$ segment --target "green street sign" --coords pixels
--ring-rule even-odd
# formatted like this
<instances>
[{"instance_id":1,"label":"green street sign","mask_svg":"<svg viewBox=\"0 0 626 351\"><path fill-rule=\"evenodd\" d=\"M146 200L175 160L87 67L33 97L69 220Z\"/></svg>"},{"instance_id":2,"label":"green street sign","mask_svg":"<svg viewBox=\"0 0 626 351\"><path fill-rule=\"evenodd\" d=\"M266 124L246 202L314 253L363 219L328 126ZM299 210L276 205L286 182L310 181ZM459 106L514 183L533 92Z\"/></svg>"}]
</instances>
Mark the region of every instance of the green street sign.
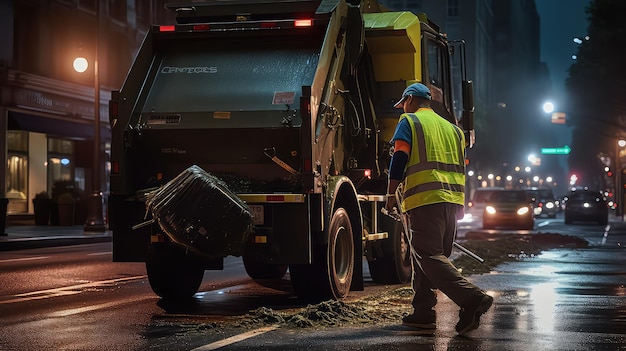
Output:
<instances>
[{"instance_id":1,"label":"green street sign","mask_svg":"<svg viewBox=\"0 0 626 351\"><path fill-rule=\"evenodd\" d=\"M564 155L568 155L571 151L571 149L569 146L565 145L564 147L560 148L541 148L541 154Z\"/></svg>"}]
</instances>

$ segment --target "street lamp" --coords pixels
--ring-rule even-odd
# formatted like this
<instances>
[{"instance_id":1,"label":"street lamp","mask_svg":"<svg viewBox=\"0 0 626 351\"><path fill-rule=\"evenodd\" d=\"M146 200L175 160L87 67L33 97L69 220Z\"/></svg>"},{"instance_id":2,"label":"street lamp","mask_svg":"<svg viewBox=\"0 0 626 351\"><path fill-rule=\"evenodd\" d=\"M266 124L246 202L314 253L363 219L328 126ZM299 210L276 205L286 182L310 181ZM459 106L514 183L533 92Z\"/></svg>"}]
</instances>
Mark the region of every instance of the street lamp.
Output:
<instances>
[{"instance_id":1,"label":"street lamp","mask_svg":"<svg viewBox=\"0 0 626 351\"><path fill-rule=\"evenodd\" d=\"M554 103L548 101L543 104L543 109L545 113L550 113L554 112L555 108L555 107Z\"/></svg>"},{"instance_id":2,"label":"street lamp","mask_svg":"<svg viewBox=\"0 0 626 351\"><path fill-rule=\"evenodd\" d=\"M106 229L103 217L103 198L100 189L100 97L99 68L98 64L99 54L100 17L99 6L100 0L95 0L95 6L97 21L95 46L94 55L94 101L94 127L93 160L93 177L92 192L89 199L88 208L88 214L84 229L85 232L104 232ZM77 72L82 73L86 71L88 67L88 61L82 57L77 57L73 63L73 67Z\"/></svg>"}]
</instances>

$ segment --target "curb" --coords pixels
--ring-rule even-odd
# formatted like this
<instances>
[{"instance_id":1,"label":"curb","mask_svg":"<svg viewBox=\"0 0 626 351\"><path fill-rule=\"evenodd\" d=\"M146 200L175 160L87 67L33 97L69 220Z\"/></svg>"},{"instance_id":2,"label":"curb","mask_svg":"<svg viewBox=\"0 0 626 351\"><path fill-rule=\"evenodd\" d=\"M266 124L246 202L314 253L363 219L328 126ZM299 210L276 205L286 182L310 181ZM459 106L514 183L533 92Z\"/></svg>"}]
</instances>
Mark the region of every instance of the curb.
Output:
<instances>
[{"instance_id":1,"label":"curb","mask_svg":"<svg viewBox=\"0 0 626 351\"><path fill-rule=\"evenodd\" d=\"M17 238L5 240L0 242L0 251L8 251L41 248L47 247L66 246L86 244L108 242L112 241L112 235L95 235L93 236L49 236L39 237Z\"/></svg>"}]
</instances>

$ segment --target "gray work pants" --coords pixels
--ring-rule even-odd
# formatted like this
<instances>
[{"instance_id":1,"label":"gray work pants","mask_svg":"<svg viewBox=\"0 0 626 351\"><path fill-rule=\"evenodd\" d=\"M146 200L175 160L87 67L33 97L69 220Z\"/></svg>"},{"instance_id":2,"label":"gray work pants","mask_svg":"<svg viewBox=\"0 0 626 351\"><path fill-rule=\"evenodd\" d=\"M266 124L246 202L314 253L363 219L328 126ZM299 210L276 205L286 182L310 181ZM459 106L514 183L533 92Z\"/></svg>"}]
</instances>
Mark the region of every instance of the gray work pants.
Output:
<instances>
[{"instance_id":1,"label":"gray work pants","mask_svg":"<svg viewBox=\"0 0 626 351\"><path fill-rule=\"evenodd\" d=\"M415 292L412 304L416 313L430 311L436 304L436 296L433 289L438 289L449 297L454 302L461 307L474 304L484 296L484 292L476 286L463 277L449 259L453 246L456 234L456 213L461 209L459 205L448 203L439 203L418 207L409 211L413 247L422 258L417 260L413 259L413 278L412 285Z\"/></svg>"}]
</instances>

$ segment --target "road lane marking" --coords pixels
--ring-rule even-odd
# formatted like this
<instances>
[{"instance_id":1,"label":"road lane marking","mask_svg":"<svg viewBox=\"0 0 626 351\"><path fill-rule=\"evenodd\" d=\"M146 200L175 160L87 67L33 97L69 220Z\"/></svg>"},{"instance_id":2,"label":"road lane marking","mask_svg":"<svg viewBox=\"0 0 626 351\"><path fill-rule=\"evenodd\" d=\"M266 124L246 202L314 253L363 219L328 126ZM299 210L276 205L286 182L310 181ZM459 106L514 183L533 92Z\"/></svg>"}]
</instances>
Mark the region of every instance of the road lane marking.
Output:
<instances>
[{"instance_id":1,"label":"road lane marking","mask_svg":"<svg viewBox=\"0 0 626 351\"><path fill-rule=\"evenodd\" d=\"M101 252L89 253L88 256L106 255L112 254L112 252L110 251L106 252Z\"/></svg>"},{"instance_id":2,"label":"road lane marking","mask_svg":"<svg viewBox=\"0 0 626 351\"><path fill-rule=\"evenodd\" d=\"M14 295L17 298L1 301L0 304L5 304L35 300L81 293L82 289L108 286L113 284L145 279L147 276L144 275L140 276L134 276L87 283L51 289L23 293Z\"/></svg>"},{"instance_id":3,"label":"road lane marking","mask_svg":"<svg viewBox=\"0 0 626 351\"><path fill-rule=\"evenodd\" d=\"M551 221L547 220L546 221L542 221L538 223L537 222L537 227L542 227L547 225L551 223Z\"/></svg>"},{"instance_id":4,"label":"road lane marking","mask_svg":"<svg viewBox=\"0 0 626 351\"><path fill-rule=\"evenodd\" d=\"M0 260L0 263L13 262L27 261L34 260L38 260L50 258L47 256L35 256L37 257L32 257L20 258L10 259Z\"/></svg>"},{"instance_id":5,"label":"road lane marking","mask_svg":"<svg viewBox=\"0 0 626 351\"><path fill-rule=\"evenodd\" d=\"M135 300L126 300L124 301L119 301L106 303L84 307L64 310L59 311L48 314L48 318L53 318L64 317L93 311L108 308L114 307L120 305L131 303L135 302Z\"/></svg>"},{"instance_id":6,"label":"road lane marking","mask_svg":"<svg viewBox=\"0 0 626 351\"><path fill-rule=\"evenodd\" d=\"M274 325L265 327L253 330L240 334L218 341L205 345L193 349L190 351L209 351L218 349L223 347L228 346L233 344L265 333L277 329L279 325Z\"/></svg>"}]
</instances>

